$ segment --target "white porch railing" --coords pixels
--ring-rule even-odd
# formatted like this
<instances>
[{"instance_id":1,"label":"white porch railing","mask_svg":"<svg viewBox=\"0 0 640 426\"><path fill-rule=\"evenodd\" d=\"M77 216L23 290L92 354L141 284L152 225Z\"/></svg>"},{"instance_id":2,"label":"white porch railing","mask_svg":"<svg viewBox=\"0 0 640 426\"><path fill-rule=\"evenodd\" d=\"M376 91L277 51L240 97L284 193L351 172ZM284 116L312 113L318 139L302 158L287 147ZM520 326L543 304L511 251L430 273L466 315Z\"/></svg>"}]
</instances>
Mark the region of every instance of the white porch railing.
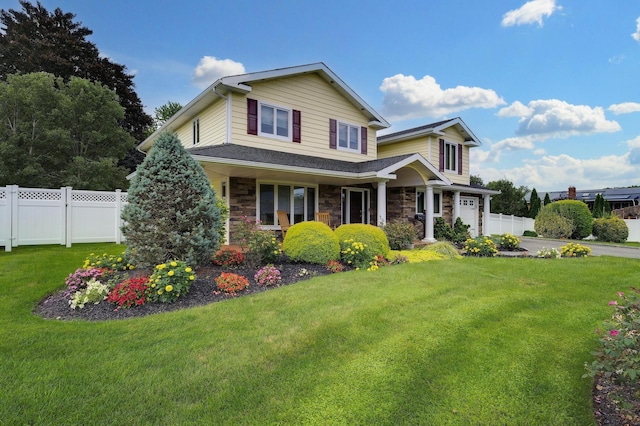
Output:
<instances>
[{"instance_id":1,"label":"white porch railing","mask_svg":"<svg viewBox=\"0 0 640 426\"><path fill-rule=\"evenodd\" d=\"M123 239L120 229L122 208L126 201L127 194L117 190L113 192L74 190L70 187L54 189L21 188L15 185L0 187L0 245L7 251L20 245L59 244L70 247L72 243L99 242L110 242L121 243Z\"/></svg>"}]
</instances>

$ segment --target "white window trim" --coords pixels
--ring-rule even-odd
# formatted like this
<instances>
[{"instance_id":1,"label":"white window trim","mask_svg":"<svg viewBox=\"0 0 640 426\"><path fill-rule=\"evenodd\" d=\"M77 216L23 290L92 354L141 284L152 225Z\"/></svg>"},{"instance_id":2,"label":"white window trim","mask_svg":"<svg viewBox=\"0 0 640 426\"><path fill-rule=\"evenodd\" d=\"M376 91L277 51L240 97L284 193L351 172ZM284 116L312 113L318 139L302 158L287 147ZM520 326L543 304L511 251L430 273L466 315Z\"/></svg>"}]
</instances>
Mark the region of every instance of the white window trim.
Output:
<instances>
[{"instance_id":1,"label":"white window trim","mask_svg":"<svg viewBox=\"0 0 640 426\"><path fill-rule=\"evenodd\" d=\"M336 149L349 152L360 153L361 151L361 126L356 124L337 120L336 135ZM340 147L340 125L344 125L349 127L353 127L357 129L357 148L355 149L349 147L349 141L347 141L347 147ZM348 136L350 133L348 131Z\"/></svg>"},{"instance_id":2,"label":"white window trim","mask_svg":"<svg viewBox=\"0 0 640 426\"><path fill-rule=\"evenodd\" d=\"M258 135L264 137L288 142L292 142L293 124L293 109L288 107L281 106L271 102L266 102L258 101ZM262 107L265 106L274 109L274 134L268 133L262 132ZM280 110L287 111L288 115L288 136L286 137L277 135L277 115L276 110Z\"/></svg>"},{"instance_id":3,"label":"white window trim","mask_svg":"<svg viewBox=\"0 0 640 426\"><path fill-rule=\"evenodd\" d=\"M346 220L350 217L350 211L346 211L346 218L344 215L345 210L348 210L344 204L345 200L343 199L342 194L345 190L348 197L348 193L352 191L359 192L366 194L366 202L364 208L364 213L366 221L363 223L370 224L371 202L371 192L368 188L356 187L341 187L341 224L350 224L351 222Z\"/></svg>"},{"instance_id":4,"label":"white window trim","mask_svg":"<svg viewBox=\"0 0 640 426\"><path fill-rule=\"evenodd\" d=\"M433 213L434 217L442 217L442 212L443 194L441 190L433 190L434 198L437 193L439 196L439 200L438 211ZM423 192L425 198L426 196L426 188L416 188L416 213L424 213L424 208L418 210L419 205L418 207L417 202L418 198L417 196L418 192ZM434 203L434 209L436 206L434 201Z\"/></svg>"},{"instance_id":5,"label":"white window trim","mask_svg":"<svg viewBox=\"0 0 640 426\"><path fill-rule=\"evenodd\" d=\"M286 186L290 186L290 207L294 208L294 191L295 187L301 187L305 188L304 217L308 217L307 204L306 200L307 196L307 188L314 188L315 192L314 208L315 212L318 212L319 201L318 198L318 185L298 183L283 181L256 180L256 217L260 218L261 214L260 207L260 185L274 185L274 221L277 222L277 214L278 206L276 205L278 198L277 189L279 185ZM280 224L274 225L260 225L261 229L276 230L280 230ZM292 226L294 223L294 219L290 212L290 220Z\"/></svg>"},{"instance_id":6,"label":"white window trim","mask_svg":"<svg viewBox=\"0 0 640 426\"><path fill-rule=\"evenodd\" d=\"M453 142L445 141L444 144L444 168L446 172L457 173L458 171L458 148L459 150L458 144ZM454 152L452 163L454 168L450 168L450 158L448 158L446 154L447 152L447 146L451 146Z\"/></svg>"}]
</instances>

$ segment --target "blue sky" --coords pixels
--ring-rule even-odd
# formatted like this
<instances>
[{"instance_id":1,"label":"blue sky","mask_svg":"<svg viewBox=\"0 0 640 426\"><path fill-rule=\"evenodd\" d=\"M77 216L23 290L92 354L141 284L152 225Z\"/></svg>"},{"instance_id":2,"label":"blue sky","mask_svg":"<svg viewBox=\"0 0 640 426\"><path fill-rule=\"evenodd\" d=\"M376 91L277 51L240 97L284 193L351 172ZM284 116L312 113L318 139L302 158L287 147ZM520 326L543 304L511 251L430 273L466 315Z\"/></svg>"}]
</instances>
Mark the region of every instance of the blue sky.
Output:
<instances>
[{"instance_id":1,"label":"blue sky","mask_svg":"<svg viewBox=\"0 0 640 426\"><path fill-rule=\"evenodd\" d=\"M573 185L580 189L640 185L640 0L517 0L483 1L467 0L393 1L254 1L40 0L50 12L59 7L95 32L89 39L97 45L102 54L127 67L135 76L136 89L148 113L170 100L185 104L219 76L306 64L322 61L393 125L388 131L397 131L447 118L461 117L484 145L472 150L472 171L486 182L504 178L540 191L561 190ZM0 9L21 9L17 0L0 0Z\"/></svg>"}]
</instances>

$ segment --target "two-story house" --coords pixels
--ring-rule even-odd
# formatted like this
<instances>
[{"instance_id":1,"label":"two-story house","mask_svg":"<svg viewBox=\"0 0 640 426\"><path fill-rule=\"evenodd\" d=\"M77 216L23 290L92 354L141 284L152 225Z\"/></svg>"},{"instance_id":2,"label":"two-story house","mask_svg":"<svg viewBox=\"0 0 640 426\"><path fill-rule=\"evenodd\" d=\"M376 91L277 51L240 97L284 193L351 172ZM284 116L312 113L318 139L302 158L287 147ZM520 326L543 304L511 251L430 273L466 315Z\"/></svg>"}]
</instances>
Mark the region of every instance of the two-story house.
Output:
<instances>
[{"instance_id":1,"label":"two-story house","mask_svg":"<svg viewBox=\"0 0 640 426\"><path fill-rule=\"evenodd\" d=\"M227 241L233 241L233 229L243 216L260 221L264 228L279 229L277 211L286 211L291 224L315 219L315 212L330 212L332 224L357 223L381 224L394 219L412 220L416 213L426 212L425 241L433 241L433 216L442 216L450 223L460 216L474 235L482 232L482 225L489 212L490 195L497 192L469 185L469 149L481 144L460 118L453 119L378 137L376 132L391 125L323 63L306 65L220 78L180 110L137 147L144 152L152 148L154 140L164 131L175 132L188 151L202 165L218 195L225 200L230 210L227 228L230 232Z\"/></svg>"}]
</instances>

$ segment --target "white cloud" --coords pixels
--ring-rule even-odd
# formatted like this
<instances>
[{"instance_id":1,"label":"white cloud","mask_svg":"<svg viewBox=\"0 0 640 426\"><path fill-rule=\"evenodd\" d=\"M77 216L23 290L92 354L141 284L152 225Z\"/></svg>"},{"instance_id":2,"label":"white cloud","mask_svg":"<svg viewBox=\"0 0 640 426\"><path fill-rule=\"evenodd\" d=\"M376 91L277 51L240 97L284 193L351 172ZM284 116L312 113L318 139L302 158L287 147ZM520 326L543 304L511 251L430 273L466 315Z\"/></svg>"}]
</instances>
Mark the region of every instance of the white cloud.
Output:
<instances>
[{"instance_id":1,"label":"white cloud","mask_svg":"<svg viewBox=\"0 0 640 426\"><path fill-rule=\"evenodd\" d=\"M632 33L631 35L635 40L640 42L640 16L636 21L636 32Z\"/></svg>"},{"instance_id":2,"label":"white cloud","mask_svg":"<svg viewBox=\"0 0 640 426\"><path fill-rule=\"evenodd\" d=\"M555 0L533 0L529 1L519 8L508 12L503 15L502 26L507 27L516 25L520 25L536 23L541 27L543 24L543 17L549 17L557 10L562 10L561 6L557 6Z\"/></svg>"},{"instance_id":3,"label":"white cloud","mask_svg":"<svg viewBox=\"0 0 640 426\"><path fill-rule=\"evenodd\" d=\"M452 113L474 108L494 108L506 103L494 90L475 87L460 86L443 90L433 77L427 75L418 81L414 76L406 76L401 73L384 79L379 89L384 93L382 112L392 120L401 120L428 116L433 117L442 117Z\"/></svg>"},{"instance_id":4,"label":"white cloud","mask_svg":"<svg viewBox=\"0 0 640 426\"><path fill-rule=\"evenodd\" d=\"M640 136L626 142L627 146L632 149L635 148L640 148Z\"/></svg>"},{"instance_id":5,"label":"white cloud","mask_svg":"<svg viewBox=\"0 0 640 426\"><path fill-rule=\"evenodd\" d=\"M245 69L242 63L236 62L230 59L220 59L210 56L204 56L200 61L193 74L192 83L196 86L202 89L207 87L218 79L225 76L236 75L245 73Z\"/></svg>"},{"instance_id":6,"label":"white cloud","mask_svg":"<svg viewBox=\"0 0 640 426\"><path fill-rule=\"evenodd\" d=\"M612 105L607 109L617 115L631 113L636 112L640 112L640 103L634 102L623 102L625 103L615 104Z\"/></svg>"},{"instance_id":7,"label":"white cloud","mask_svg":"<svg viewBox=\"0 0 640 426\"><path fill-rule=\"evenodd\" d=\"M507 117L520 116L519 127L515 135L522 136L535 136L539 140L545 140L553 137L562 138L579 135L586 135L605 132L615 132L622 129L616 121L610 121L605 118L603 108L583 105L573 105L561 100L552 99L531 101L526 107L518 101L498 112L498 116Z\"/></svg>"},{"instance_id":8,"label":"white cloud","mask_svg":"<svg viewBox=\"0 0 640 426\"><path fill-rule=\"evenodd\" d=\"M625 55L621 54L622 55L616 55L612 57L609 58L609 63L617 64L621 64L624 60L625 59Z\"/></svg>"}]
</instances>

